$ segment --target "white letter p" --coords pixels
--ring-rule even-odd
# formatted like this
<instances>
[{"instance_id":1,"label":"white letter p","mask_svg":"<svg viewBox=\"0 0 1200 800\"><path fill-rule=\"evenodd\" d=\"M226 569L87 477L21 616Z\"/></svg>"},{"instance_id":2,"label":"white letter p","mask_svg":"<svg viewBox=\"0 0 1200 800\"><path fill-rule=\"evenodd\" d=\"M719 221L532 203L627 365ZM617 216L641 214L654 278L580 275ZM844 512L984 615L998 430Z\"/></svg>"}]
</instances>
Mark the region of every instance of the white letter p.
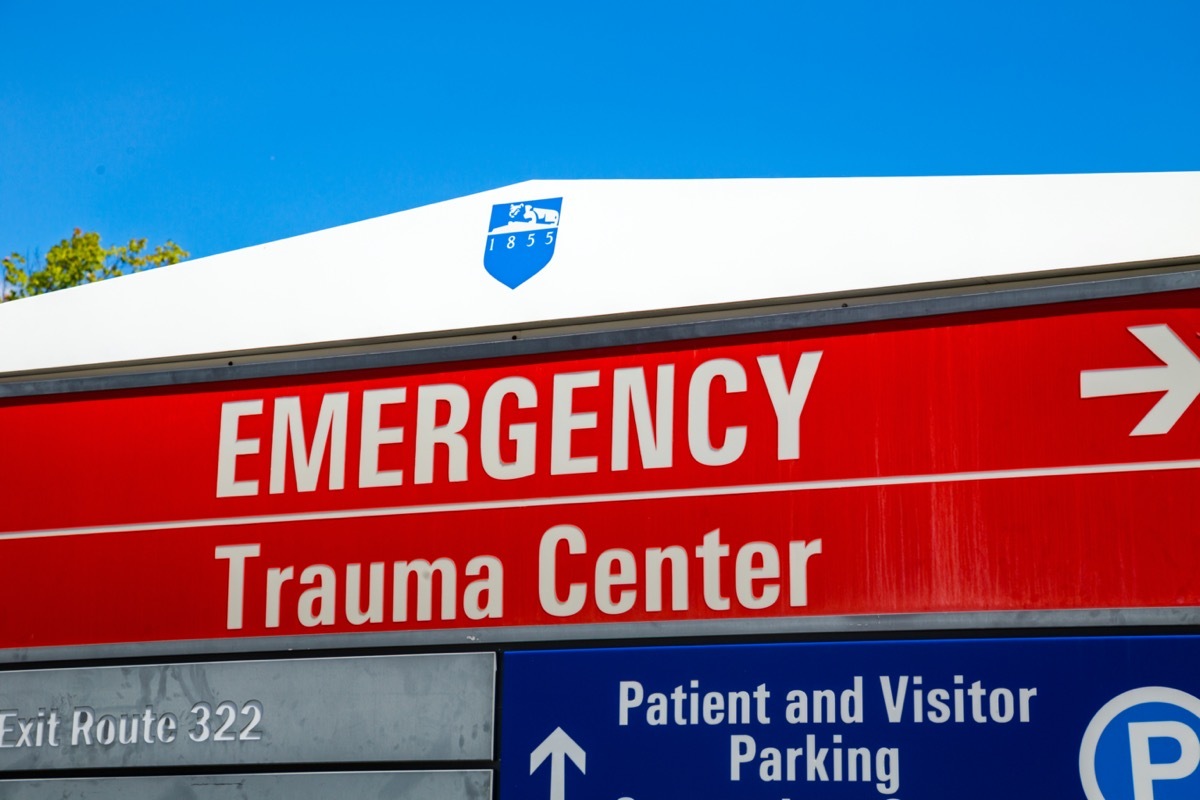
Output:
<instances>
[{"instance_id":1,"label":"white letter p","mask_svg":"<svg viewBox=\"0 0 1200 800\"><path fill-rule=\"evenodd\" d=\"M1134 800L1154 800L1154 780L1176 780L1190 776L1200 764L1200 741L1192 727L1177 721L1157 721L1153 722L1132 722L1128 724L1130 750L1134 788ZM1178 759L1172 762L1153 763L1150 756L1150 740L1156 738L1170 738L1178 742L1181 751Z\"/></svg>"}]
</instances>

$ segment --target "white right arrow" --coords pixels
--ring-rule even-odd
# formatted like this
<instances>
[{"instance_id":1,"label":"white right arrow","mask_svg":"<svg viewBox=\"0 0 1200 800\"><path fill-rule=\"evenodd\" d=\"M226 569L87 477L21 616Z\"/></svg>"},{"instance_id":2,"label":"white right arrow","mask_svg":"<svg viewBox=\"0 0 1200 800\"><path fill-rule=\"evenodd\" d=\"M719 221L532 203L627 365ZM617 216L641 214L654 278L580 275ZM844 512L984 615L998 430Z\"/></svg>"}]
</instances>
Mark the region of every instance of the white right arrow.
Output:
<instances>
[{"instance_id":1,"label":"white right arrow","mask_svg":"<svg viewBox=\"0 0 1200 800\"><path fill-rule=\"evenodd\" d=\"M1167 325L1129 326L1129 331L1163 362L1162 366L1080 371L1080 395L1086 398L1157 392L1166 392L1130 433L1131 436L1167 434L1200 393L1200 359Z\"/></svg>"},{"instance_id":2,"label":"white right arrow","mask_svg":"<svg viewBox=\"0 0 1200 800\"><path fill-rule=\"evenodd\" d=\"M551 758L551 775L549 800L565 800L565 757L569 758L582 773L586 774L586 755L584 750L568 735L560 728L556 728L542 743L532 751L530 758L530 774L532 775L547 758Z\"/></svg>"}]
</instances>

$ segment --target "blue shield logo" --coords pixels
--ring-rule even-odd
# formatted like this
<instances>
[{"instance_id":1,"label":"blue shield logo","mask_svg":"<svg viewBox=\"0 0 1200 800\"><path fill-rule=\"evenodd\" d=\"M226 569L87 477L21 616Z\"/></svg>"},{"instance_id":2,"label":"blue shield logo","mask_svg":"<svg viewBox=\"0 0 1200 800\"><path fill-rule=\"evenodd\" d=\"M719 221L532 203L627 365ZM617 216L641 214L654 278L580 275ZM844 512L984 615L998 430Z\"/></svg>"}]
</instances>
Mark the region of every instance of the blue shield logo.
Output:
<instances>
[{"instance_id":1,"label":"blue shield logo","mask_svg":"<svg viewBox=\"0 0 1200 800\"><path fill-rule=\"evenodd\" d=\"M484 267L490 275L513 290L535 275L547 265L553 256L562 202L562 197L557 198L493 205L484 257Z\"/></svg>"}]
</instances>

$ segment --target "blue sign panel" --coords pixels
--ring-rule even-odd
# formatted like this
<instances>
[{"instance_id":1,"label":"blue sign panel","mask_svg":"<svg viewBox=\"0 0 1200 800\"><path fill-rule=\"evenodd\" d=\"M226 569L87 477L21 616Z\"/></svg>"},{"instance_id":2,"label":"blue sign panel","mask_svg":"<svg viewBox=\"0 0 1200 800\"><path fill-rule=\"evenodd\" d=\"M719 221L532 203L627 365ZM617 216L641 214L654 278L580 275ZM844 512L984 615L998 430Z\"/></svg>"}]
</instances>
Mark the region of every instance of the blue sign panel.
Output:
<instances>
[{"instance_id":1,"label":"blue sign panel","mask_svg":"<svg viewBox=\"0 0 1200 800\"><path fill-rule=\"evenodd\" d=\"M514 289L535 275L548 264L554 253L562 202L562 197L493 205L484 255L485 270L497 280L510 288Z\"/></svg>"},{"instance_id":2,"label":"blue sign panel","mask_svg":"<svg viewBox=\"0 0 1200 800\"><path fill-rule=\"evenodd\" d=\"M1200 636L730 645L508 653L504 661L500 800L616 800L862 798L962 799L1081 798L1088 800L1196 800L1200 790Z\"/></svg>"}]
</instances>

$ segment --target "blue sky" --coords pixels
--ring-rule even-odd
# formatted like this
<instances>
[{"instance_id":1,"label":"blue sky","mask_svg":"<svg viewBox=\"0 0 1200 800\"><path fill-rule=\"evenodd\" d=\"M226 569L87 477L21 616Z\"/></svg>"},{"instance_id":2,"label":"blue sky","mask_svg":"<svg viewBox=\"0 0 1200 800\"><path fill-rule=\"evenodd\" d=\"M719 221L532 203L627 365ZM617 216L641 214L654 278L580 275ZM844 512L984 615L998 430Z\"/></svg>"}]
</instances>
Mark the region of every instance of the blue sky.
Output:
<instances>
[{"instance_id":1,"label":"blue sky","mask_svg":"<svg viewBox=\"0 0 1200 800\"><path fill-rule=\"evenodd\" d=\"M767 3L530 3L88 2L0 0L0 251L42 252L76 227L99 231L109 244L136 236L176 240L198 257L337 225L532 178L634 178L898 175L1200 170L1200 4L1196 0L963 2L959 0L834 0Z\"/></svg>"}]
</instances>

